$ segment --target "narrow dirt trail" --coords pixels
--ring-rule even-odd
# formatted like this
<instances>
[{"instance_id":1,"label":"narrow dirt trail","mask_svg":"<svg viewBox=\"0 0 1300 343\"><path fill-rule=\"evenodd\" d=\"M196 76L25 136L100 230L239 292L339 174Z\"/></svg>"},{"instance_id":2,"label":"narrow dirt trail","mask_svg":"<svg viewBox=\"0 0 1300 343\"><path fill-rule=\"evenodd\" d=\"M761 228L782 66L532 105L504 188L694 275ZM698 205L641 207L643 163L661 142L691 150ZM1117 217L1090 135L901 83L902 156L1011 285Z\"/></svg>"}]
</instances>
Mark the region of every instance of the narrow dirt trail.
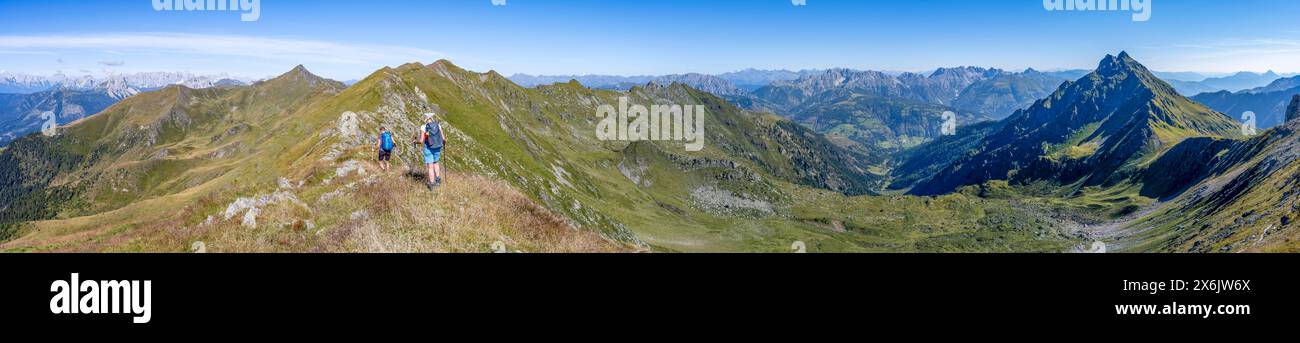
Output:
<instances>
[{"instance_id":1,"label":"narrow dirt trail","mask_svg":"<svg viewBox=\"0 0 1300 343\"><path fill-rule=\"evenodd\" d=\"M1072 227L1067 227L1068 232L1080 234L1093 243L1087 243L1076 248L1076 252L1085 252L1096 250L1096 242L1102 243L1102 252L1110 252L1119 251L1132 246L1136 243L1132 239L1139 230L1132 227L1131 224L1163 208L1168 203L1158 202L1143 207L1141 210L1118 219L1114 219L1099 225L1089 225L1077 222L1071 223Z\"/></svg>"}]
</instances>

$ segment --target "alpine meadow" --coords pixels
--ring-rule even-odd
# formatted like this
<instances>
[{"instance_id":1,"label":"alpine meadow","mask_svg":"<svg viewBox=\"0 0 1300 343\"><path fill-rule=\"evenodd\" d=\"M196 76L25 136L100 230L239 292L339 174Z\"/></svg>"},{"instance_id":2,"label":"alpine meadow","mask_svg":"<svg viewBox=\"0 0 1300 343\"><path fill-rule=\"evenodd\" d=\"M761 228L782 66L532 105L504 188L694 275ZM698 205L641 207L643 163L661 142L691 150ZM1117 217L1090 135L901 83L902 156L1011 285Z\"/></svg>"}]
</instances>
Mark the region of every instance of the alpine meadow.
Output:
<instances>
[{"instance_id":1,"label":"alpine meadow","mask_svg":"<svg viewBox=\"0 0 1300 343\"><path fill-rule=\"evenodd\" d=\"M331 8L246 1L162 2L135 10L67 9L120 27L83 23L57 30L1 24L0 43L0 252L461 253L788 253L1056 253L1089 252L1184 253L1300 252L1300 78L1294 46L1294 31L1242 28L1239 37L1165 28L1172 23L1213 21L1212 11L1258 10L1256 3L1197 8L1155 0L1115 2L1033 1L974 9L963 3L920 12L901 4L880 5L907 18L883 17L856 4L826 2L739 4L752 19L719 18L714 28L691 16L718 16L724 4L629 5L551 8L576 4L519 1L409 4L410 12L374 19L357 3ZM638 15L655 20L645 26L614 19ZM985 19L977 21L950 13L970 10Z\"/></svg>"}]
</instances>

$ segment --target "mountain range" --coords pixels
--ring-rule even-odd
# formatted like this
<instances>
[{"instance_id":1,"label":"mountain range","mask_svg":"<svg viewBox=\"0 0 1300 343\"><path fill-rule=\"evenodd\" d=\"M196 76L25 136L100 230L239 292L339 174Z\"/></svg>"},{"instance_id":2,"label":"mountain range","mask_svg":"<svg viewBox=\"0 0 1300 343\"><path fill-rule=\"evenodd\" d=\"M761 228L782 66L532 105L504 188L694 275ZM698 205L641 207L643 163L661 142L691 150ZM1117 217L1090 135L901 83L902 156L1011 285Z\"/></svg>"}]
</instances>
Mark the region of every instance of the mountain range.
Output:
<instances>
[{"instance_id":1,"label":"mountain range","mask_svg":"<svg viewBox=\"0 0 1300 343\"><path fill-rule=\"evenodd\" d=\"M1205 78L1200 80L1184 79L1166 79L1180 94L1190 97L1205 93L1210 93L1223 91L1236 92L1265 86L1285 76L1269 71L1264 73L1242 72L1223 77ZM1189 76L1187 75L1172 75L1176 76Z\"/></svg>"},{"instance_id":2,"label":"mountain range","mask_svg":"<svg viewBox=\"0 0 1300 343\"><path fill-rule=\"evenodd\" d=\"M751 68L739 71L713 75L694 73L657 76L625 76L603 75L545 75L537 76L525 74L514 74L508 78L518 84L525 87L533 87L567 82L571 80L575 80L588 87L599 89L626 90L634 86L641 85L651 82L668 83L693 79L705 80L717 84L719 79L729 84L722 89L738 89L749 91L768 85L775 81L790 80L819 72L815 70L792 71L784 70L763 70ZM703 84L685 83L701 89L710 88Z\"/></svg>"},{"instance_id":3,"label":"mountain range","mask_svg":"<svg viewBox=\"0 0 1300 343\"><path fill-rule=\"evenodd\" d=\"M278 77L251 84L195 89L180 84L139 93L45 134L22 135L0 151L0 251L184 251L198 241L213 251L329 252L344 251L486 251L501 248L535 252L614 251L704 252L711 251L789 251L792 246L815 252L1062 252L1101 240L1117 251L1223 252L1296 250L1293 212L1300 207L1299 125L1295 120L1249 137L1234 119L1183 96L1127 53L1105 57L1094 71L1049 87L1053 74L964 67L919 74L829 70L726 96L691 87L690 83L719 81L702 75L651 81L622 90L596 89L575 81L524 87L494 72L472 72L445 61L380 69L350 86L314 75L300 66ZM704 107L704 149L692 152L676 141L598 140L596 107L621 103L698 105ZM398 138L416 136L422 113L436 113L450 140L445 155L447 185L430 193L424 186L421 159L408 144L399 144L392 172L380 172L372 161L379 126L389 127ZM1002 118L955 106L961 102L1006 108L1046 86L1046 94ZM952 135L938 134L932 112L955 111L962 123ZM1300 97L1291 96L1283 118L1300 118ZM881 146L913 136L926 138L907 146Z\"/></svg>"},{"instance_id":4,"label":"mountain range","mask_svg":"<svg viewBox=\"0 0 1300 343\"><path fill-rule=\"evenodd\" d=\"M751 91L772 84L773 82L794 80L806 76L819 73L819 70L802 70L798 71L780 70L762 70L751 68L744 70L720 74L716 76L731 83L744 90Z\"/></svg>"},{"instance_id":5,"label":"mountain range","mask_svg":"<svg viewBox=\"0 0 1300 343\"><path fill-rule=\"evenodd\" d=\"M57 126L73 122L102 111L118 101L119 99L102 90L88 90L55 89L29 94L0 94L0 147L4 147L14 140L33 132L41 131L44 126Z\"/></svg>"},{"instance_id":6,"label":"mountain range","mask_svg":"<svg viewBox=\"0 0 1300 343\"><path fill-rule=\"evenodd\" d=\"M625 90L641 85L679 83L717 95L744 109L779 114L832 137L837 143L873 157L879 163L885 163L884 151L915 146L940 136L944 112L956 112L959 126L1004 117L1054 90L1064 79L1030 69L1019 73L976 67L940 68L928 74L852 70L848 69L785 71L747 70L715 76L700 74L628 77L598 76L562 76L540 77L518 74L510 79L525 86L563 82L571 79L593 88Z\"/></svg>"},{"instance_id":7,"label":"mountain range","mask_svg":"<svg viewBox=\"0 0 1300 343\"><path fill-rule=\"evenodd\" d=\"M960 126L986 120L1004 118L1050 94L1064 81L1077 79L1092 72L1088 70L1064 70L1045 72L1029 69L1019 73L979 67L939 68L929 73L862 71L846 69L791 71L748 70L714 76L699 74L627 77L590 75L541 77L518 74L511 79L526 86L576 79L595 88L626 90L641 84L679 82L720 96L745 109L777 113L831 136L842 145L851 145L867 154L882 154L894 149L911 147L937 138L942 112L957 112ZM1222 77L1209 77L1193 72L1152 72L1184 96L1264 86L1282 76L1270 71L1262 74L1244 72ZM1276 125L1284 105L1281 98L1272 97L1275 106L1256 113L1263 114L1261 128ZM1229 106L1212 106L1217 110L1229 111ZM1208 104L1217 105L1225 101L1203 100Z\"/></svg>"},{"instance_id":8,"label":"mountain range","mask_svg":"<svg viewBox=\"0 0 1300 343\"><path fill-rule=\"evenodd\" d=\"M1300 76L1278 79L1266 86L1237 92L1222 91L1200 94L1191 98L1214 109L1244 120L1245 112L1254 112L1256 124L1259 128L1270 128L1281 124L1286 121L1286 109L1292 96L1300 93Z\"/></svg>"},{"instance_id":9,"label":"mountain range","mask_svg":"<svg viewBox=\"0 0 1300 343\"><path fill-rule=\"evenodd\" d=\"M945 112L955 113L956 125L962 126L993 119L1000 119L1048 94L1064 80L1031 69L1019 73L978 67L941 68L928 75L911 73L891 74L883 72L834 69L788 81L777 81L748 95L727 97L733 102L748 109L778 113L823 133L869 150L893 151L912 147L940 137Z\"/></svg>"},{"instance_id":10,"label":"mountain range","mask_svg":"<svg viewBox=\"0 0 1300 343\"><path fill-rule=\"evenodd\" d=\"M1280 74L1273 71L1268 71L1264 73L1243 72L1217 77L1209 77L1203 74L1194 72L1153 72L1153 74L1170 84L1181 94L1187 97L1226 90L1235 92L1264 86L1280 78L1298 76L1294 74ZM534 87L539 85L559 83L575 80L594 88L625 90L633 86L647 83L660 76L573 75L541 75L515 74L509 79L525 87ZM737 88L750 92L779 81L791 81L799 78L822 73L824 70L803 70L799 71L779 70L761 70L752 68L740 71L711 75L731 83ZM1056 79L1069 80L1077 79L1091 72L1091 70L1061 70L1036 72ZM881 73L898 76L909 72L887 71Z\"/></svg>"},{"instance_id":11,"label":"mountain range","mask_svg":"<svg viewBox=\"0 0 1300 343\"><path fill-rule=\"evenodd\" d=\"M1264 73L1241 72L1228 76L1216 78L1208 78L1198 82L1202 85L1216 89L1232 91L1237 91L1250 89L1263 86L1284 77L1270 70Z\"/></svg>"},{"instance_id":12,"label":"mountain range","mask_svg":"<svg viewBox=\"0 0 1300 343\"><path fill-rule=\"evenodd\" d=\"M231 86L247 84L250 80L234 78L224 75L196 75L188 73L168 72L150 72L123 74L69 76L61 73L49 76L39 76L4 72L0 74L0 93L15 94L28 94L55 89L88 90L103 90L110 95L120 99L145 91L159 89L167 86L180 84L192 88L205 88L217 86Z\"/></svg>"}]
</instances>

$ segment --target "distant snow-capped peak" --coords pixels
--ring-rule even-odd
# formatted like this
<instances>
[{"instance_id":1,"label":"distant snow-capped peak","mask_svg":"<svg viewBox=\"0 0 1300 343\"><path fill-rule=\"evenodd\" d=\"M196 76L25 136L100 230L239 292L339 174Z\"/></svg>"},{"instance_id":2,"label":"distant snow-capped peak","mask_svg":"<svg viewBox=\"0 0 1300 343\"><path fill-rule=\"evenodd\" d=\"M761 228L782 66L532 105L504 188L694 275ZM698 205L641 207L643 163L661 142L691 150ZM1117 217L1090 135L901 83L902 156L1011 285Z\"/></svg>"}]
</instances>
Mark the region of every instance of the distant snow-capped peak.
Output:
<instances>
[{"instance_id":1,"label":"distant snow-capped peak","mask_svg":"<svg viewBox=\"0 0 1300 343\"><path fill-rule=\"evenodd\" d=\"M111 96L120 99L146 91L174 85L181 85L191 88L207 88L215 86L225 80L231 80L246 84L252 81L240 78L234 78L224 74L214 75L197 75L180 72L147 72L123 74L69 76L61 73L48 76L38 76L5 72L0 74L0 93L32 93L58 88L80 90L90 90L103 89Z\"/></svg>"}]
</instances>

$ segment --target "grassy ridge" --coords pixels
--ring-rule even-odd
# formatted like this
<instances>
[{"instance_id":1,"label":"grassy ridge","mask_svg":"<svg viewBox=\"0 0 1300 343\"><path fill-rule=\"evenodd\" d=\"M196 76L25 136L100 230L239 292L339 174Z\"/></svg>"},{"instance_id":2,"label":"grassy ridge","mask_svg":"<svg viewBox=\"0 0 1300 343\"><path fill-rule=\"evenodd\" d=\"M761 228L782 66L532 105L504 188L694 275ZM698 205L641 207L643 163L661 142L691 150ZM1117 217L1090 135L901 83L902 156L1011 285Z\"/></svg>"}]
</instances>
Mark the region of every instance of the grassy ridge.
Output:
<instances>
[{"instance_id":1,"label":"grassy ridge","mask_svg":"<svg viewBox=\"0 0 1300 343\"><path fill-rule=\"evenodd\" d=\"M795 240L807 243L809 251L1060 251L1073 242L1049 222L1038 222L1011 202L956 195L938 198L854 196L884 186L857 154L837 147L824 137L778 116L742 111L713 96L679 85L639 87L628 93L592 90L573 83L522 89L495 73L473 73L441 61L383 69L347 89L299 69L254 86L211 90L168 89L131 98L100 115L70 126L68 132L47 145L73 156L91 158L62 169L47 167L29 169L51 175L38 194L60 194L47 185L78 187L67 200L37 202L43 210L84 201L89 207L70 206L24 225L20 237L0 247L12 251L185 251L201 240L213 251L485 251L498 240L514 251L788 251ZM594 110L599 104L616 104L621 95L638 104L701 104L708 107L706 149L687 153L678 142L604 142L594 139ZM444 191L431 196L407 174L374 175L372 143L378 126L393 128L400 145L394 165L399 170L421 170L419 157L405 139L414 135L422 112L437 112L447 128L446 165L454 172ZM8 149L1 156L20 156L28 149ZM257 212L235 205L256 203Z\"/></svg>"}]
</instances>

